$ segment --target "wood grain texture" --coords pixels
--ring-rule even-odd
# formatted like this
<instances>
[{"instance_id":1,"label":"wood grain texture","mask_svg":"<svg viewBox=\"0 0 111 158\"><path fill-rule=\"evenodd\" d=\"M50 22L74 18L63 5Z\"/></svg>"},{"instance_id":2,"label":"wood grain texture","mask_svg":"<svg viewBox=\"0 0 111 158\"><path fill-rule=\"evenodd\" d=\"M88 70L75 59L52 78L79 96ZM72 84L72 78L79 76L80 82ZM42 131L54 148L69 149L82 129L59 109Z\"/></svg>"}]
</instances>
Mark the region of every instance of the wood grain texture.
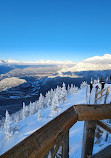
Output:
<instances>
[{"instance_id":1,"label":"wood grain texture","mask_svg":"<svg viewBox=\"0 0 111 158\"><path fill-rule=\"evenodd\" d=\"M69 131L68 131L65 136L63 141L62 148L62 158L69 158Z\"/></svg>"},{"instance_id":2,"label":"wood grain texture","mask_svg":"<svg viewBox=\"0 0 111 158\"><path fill-rule=\"evenodd\" d=\"M74 107L76 111L76 112L78 115L78 121L87 120L85 121L90 120L100 120L107 119L111 119L111 104L100 104L102 105L98 104L99 105L92 104L94 105L75 105Z\"/></svg>"},{"instance_id":3,"label":"wood grain texture","mask_svg":"<svg viewBox=\"0 0 111 158\"><path fill-rule=\"evenodd\" d=\"M92 154L94 142L95 133L96 125L96 121L85 121L84 125L83 140L82 147L82 151L81 158L87 158L92 157Z\"/></svg>"}]
</instances>

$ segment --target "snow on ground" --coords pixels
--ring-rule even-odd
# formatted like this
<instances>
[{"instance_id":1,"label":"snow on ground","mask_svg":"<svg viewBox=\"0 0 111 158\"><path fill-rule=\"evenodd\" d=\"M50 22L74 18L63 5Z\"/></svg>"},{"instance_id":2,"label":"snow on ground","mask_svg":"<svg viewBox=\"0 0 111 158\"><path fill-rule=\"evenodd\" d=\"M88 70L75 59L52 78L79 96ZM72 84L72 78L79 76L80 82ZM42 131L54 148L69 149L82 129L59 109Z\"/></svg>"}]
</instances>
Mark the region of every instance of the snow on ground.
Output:
<instances>
[{"instance_id":1,"label":"snow on ground","mask_svg":"<svg viewBox=\"0 0 111 158\"><path fill-rule=\"evenodd\" d=\"M26 80L24 79L20 79L16 77L12 77L10 78L6 78L0 81L0 91L2 91L12 87L15 87L21 84L26 83Z\"/></svg>"},{"instance_id":2,"label":"snow on ground","mask_svg":"<svg viewBox=\"0 0 111 158\"><path fill-rule=\"evenodd\" d=\"M40 120L38 120L38 113L32 114L34 115L29 116L17 123L15 123L19 129L19 130L14 133L13 137L7 140L5 136L4 129L1 128L0 131L0 155L7 151L11 148L30 135L38 129L43 126L61 113L73 105L78 104L84 104L89 103L89 102L93 104L94 103L95 95L95 89L94 87L90 96L89 91L89 85L88 88L86 87L78 90L77 93L67 95L67 99L63 104L61 103L58 108L59 109L59 113L55 113L54 115L50 115L51 111L51 107L49 107L41 111L42 113L42 119ZM81 157L82 142L83 132L84 121L78 121L70 130L70 158L77 158ZM105 134L102 139L101 137L101 144L104 144L102 145L96 144L94 147L94 153L98 152L100 150L106 146L106 144L110 143L111 145L111 138L107 143L104 141ZM110 101L110 97L108 98L108 102ZM110 96L111 96L111 91L109 95ZM106 85L106 87L108 86L110 85ZM92 99L89 99L90 98Z\"/></svg>"}]
</instances>

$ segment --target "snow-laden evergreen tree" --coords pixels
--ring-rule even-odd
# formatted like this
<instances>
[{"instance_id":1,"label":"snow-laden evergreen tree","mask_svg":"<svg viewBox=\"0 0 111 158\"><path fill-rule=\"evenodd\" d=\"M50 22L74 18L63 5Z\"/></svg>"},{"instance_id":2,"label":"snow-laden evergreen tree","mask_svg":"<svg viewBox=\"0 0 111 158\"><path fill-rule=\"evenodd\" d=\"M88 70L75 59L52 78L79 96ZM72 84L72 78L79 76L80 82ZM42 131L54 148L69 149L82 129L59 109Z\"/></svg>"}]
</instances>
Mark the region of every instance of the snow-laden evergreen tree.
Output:
<instances>
[{"instance_id":1,"label":"snow-laden evergreen tree","mask_svg":"<svg viewBox=\"0 0 111 158\"><path fill-rule=\"evenodd\" d=\"M45 107L49 107L51 103L51 94L49 90L46 94L45 99L44 97L44 101Z\"/></svg>"},{"instance_id":2,"label":"snow-laden evergreen tree","mask_svg":"<svg viewBox=\"0 0 111 158\"><path fill-rule=\"evenodd\" d=\"M34 101L32 104L32 114L34 114L36 110L36 105Z\"/></svg>"},{"instance_id":3,"label":"snow-laden evergreen tree","mask_svg":"<svg viewBox=\"0 0 111 158\"><path fill-rule=\"evenodd\" d=\"M68 83L67 91L68 95L70 92L70 87Z\"/></svg>"},{"instance_id":4,"label":"snow-laden evergreen tree","mask_svg":"<svg viewBox=\"0 0 111 158\"><path fill-rule=\"evenodd\" d=\"M15 121L17 124L19 122L20 118L19 119L19 114L16 114Z\"/></svg>"},{"instance_id":5,"label":"snow-laden evergreen tree","mask_svg":"<svg viewBox=\"0 0 111 158\"><path fill-rule=\"evenodd\" d=\"M51 104L51 100L50 97L47 101L47 106L48 108Z\"/></svg>"},{"instance_id":6,"label":"snow-laden evergreen tree","mask_svg":"<svg viewBox=\"0 0 111 158\"><path fill-rule=\"evenodd\" d=\"M53 98L54 93L52 87L50 92L51 94L51 98Z\"/></svg>"},{"instance_id":7,"label":"snow-laden evergreen tree","mask_svg":"<svg viewBox=\"0 0 111 158\"><path fill-rule=\"evenodd\" d=\"M55 97L55 103L58 108L59 105L58 96L55 92L54 99Z\"/></svg>"},{"instance_id":8,"label":"snow-laden evergreen tree","mask_svg":"<svg viewBox=\"0 0 111 158\"><path fill-rule=\"evenodd\" d=\"M60 99L61 95L61 87L57 86L56 90L55 91L56 94L58 98L58 101L60 101L61 97Z\"/></svg>"},{"instance_id":9,"label":"snow-laden evergreen tree","mask_svg":"<svg viewBox=\"0 0 111 158\"><path fill-rule=\"evenodd\" d=\"M35 110L34 103L31 103L30 101L29 107L30 111L29 109L29 115L30 115L34 114Z\"/></svg>"},{"instance_id":10,"label":"snow-laden evergreen tree","mask_svg":"<svg viewBox=\"0 0 111 158\"><path fill-rule=\"evenodd\" d=\"M36 101L35 106L36 104L36 112L38 112L39 108L39 101L40 100Z\"/></svg>"},{"instance_id":11,"label":"snow-laden evergreen tree","mask_svg":"<svg viewBox=\"0 0 111 158\"><path fill-rule=\"evenodd\" d=\"M8 138L12 137L11 124L11 119L9 114L7 110L6 113L5 118L4 129L6 137L6 139L10 139Z\"/></svg>"},{"instance_id":12,"label":"snow-laden evergreen tree","mask_svg":"<svg viewBox=\"0 0 111 158\"><path fill-rule=\"evenodd\" d=\"M57 107L59 106L58 98L59 97L55 94L52 99L51 110L51 114L57 113L59 111Z\"/></svg>"},{"instance_id":13,"label":"snow-laden evergreen tree","mask_svg":"<svg viewBox=\"0 0 111 158\"><path fill-rule=\"evenodd\" d=\"M23 106L22 113L22 117L23 119L26 118L26 114L27 116L26 111L26 107L24 102L23 101Z\"/></svg>"},{"instance_id":14,"label":"snow-laden evergreen tree","mask_svg":"<svg viewBox=\"0 0 111 158\"><path fill-rule=\"evenodd\" d=\"M38 113L38 120L41 120L42 118L41 110L39 108Z\"/></svg>"},{"instance_id":15,"label":"snow-laden evergreen tree","mask_svg":"<svg viewBox=\"0 0 111 158\"><path fill-rule=\"evenodd\" d=\"M39 109L43 109L44 108L43 104L44 98L42 94L41 93L38 101L39 107Z\"/></svg>"},{"instance_id":16,"label":"snow-laden evergreen tree","mask_svg":"<svg viewBox=\"0 0 111 158\"><path fill-rule=\"evenodd\" d=\"M70 94L73 94L73 85L72 83L69 91Z\"/></svg>"},{"instance_id":17,"label":"snow-laden evergreen tree","mask_svg":"<svg viewBox=\"0 0 111 158\"><path fill-rule=\"evenodd\" d=\"M87 82L83 81L80 86L81 90L82 89L85 87L87 87Z\"/></svg>"},{"instance_id":18,"label":"snow-laden evergreen tree","mask_svg":"<svg viewBox=\"0 0 111 158\"><path fill-rule=\"evenodd\" d=\"M64 82L63 81L63 85L62 85L60 98L62 102L65 102L67 94L67 92L66 87Z\"/></svg>"},{"instance_id":19,"label":"snow-laden evergreen tree","mask_svg":"<svg viewBox=\"0 0 111 158\"><path fill-rule=\"evenodd\" d=\"M39 111L38 110L38 101L35 101L35 112Z\"/></svg>"}]
</instances>

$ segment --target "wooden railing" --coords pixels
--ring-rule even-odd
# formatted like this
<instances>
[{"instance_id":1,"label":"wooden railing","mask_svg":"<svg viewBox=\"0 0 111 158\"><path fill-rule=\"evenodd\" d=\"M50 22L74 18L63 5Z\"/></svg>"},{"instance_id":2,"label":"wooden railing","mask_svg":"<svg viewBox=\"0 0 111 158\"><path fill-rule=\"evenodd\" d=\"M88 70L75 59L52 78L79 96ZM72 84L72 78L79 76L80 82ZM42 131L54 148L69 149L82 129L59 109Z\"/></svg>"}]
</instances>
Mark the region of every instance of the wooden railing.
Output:
<instances>
[{"instance_id":1,"label":"wooden railing","mask_svg":"<svg viewBox=\"0 0 111 158\"><path fill-rule=\"evenodd\" d=\"M111 133L111 128L102 122L96 120L111 119L111 104L97 105L93 104L95 105L75 105L71 107L54 119L28 137L18 144L8 151L2 155L1 154L0 158L43 158L47 157L47 153L51 150L52 150L52 154L51 158L54 158L61 144L63 149L62 152L62 158L69 158L69 130L77 121L81 121L85 120L84 130L83 141L82 153L81 157L84 158L92 157L92 155L94 140L96 125L97 124L106 130Z\"/></svg>"},{"instance_id":2,"label":"wooden railing","mask_svg":"<svg viewBox=\"0 0 111 158\"><path fill-rule=\"evenodd\" d=\"M106 103L107 96L109 95L110 87L109 87L107 88L106 88L102 90L97 93L96 92L95 100L95 104L97 104L97 100L101 99L100 100L100 103L103 97L104 96L105 96L104 103Z\"/></svg>"}]
</instances>

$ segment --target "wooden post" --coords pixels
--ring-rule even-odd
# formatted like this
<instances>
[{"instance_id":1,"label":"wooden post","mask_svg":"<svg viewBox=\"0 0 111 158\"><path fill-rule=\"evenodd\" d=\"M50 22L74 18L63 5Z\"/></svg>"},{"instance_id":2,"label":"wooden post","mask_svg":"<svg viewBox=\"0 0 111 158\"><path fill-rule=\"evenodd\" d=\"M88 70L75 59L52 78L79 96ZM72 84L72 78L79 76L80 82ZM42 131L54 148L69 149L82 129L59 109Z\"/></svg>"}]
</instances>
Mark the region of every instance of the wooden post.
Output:
<instances>
[{"instance_id":1,"label":"wooden post","mask_svg":"<svg viewBox=\"0 0 111 158\"><path fill-rule=\"evenodd\" d=\"M69 129L68 131L65 135L62 146L62 158L69 158Z\"/></svg>"},{"instance_id":2,"label":"wooden post","mask_svg":"<svg viewBox=\"0 0 111 158\"><path fill-rule=\"evenodd\" d=\"M109 94L110 88L109 86L106 91L105 100L104 99L104 104L106 104L106 101Z\"/></svg>"},{"instance_id":3,"label":"wooden post","mask_svg":"<svg viewBox=\"0 0 111 158\"><path fill-rule=\"evenodd\" d=\"M91 158L92 156L93 147L95 134L96 125L96 121L85 121L84 126L83 140L82 149L82 153L81 158Z\"/></svg>"}]
</instances>

